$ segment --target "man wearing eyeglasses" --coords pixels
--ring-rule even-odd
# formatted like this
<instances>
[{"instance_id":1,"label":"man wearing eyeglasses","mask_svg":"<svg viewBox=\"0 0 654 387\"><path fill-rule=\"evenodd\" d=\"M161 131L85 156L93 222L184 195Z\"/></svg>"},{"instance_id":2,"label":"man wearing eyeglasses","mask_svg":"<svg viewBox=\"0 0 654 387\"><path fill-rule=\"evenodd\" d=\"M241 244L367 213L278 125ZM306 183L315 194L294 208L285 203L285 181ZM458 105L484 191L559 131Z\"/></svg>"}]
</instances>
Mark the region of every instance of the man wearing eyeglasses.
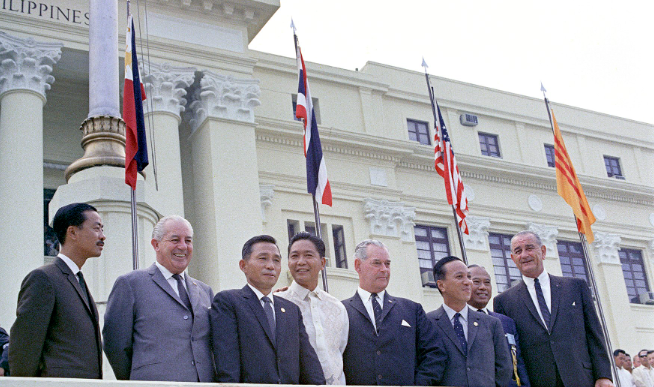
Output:
<instances>
[{"instance_id":1,"label":"man wearing eyeglasses","mask_svg":"<svg viewBox=\"0 0 654 387\"><path fill-rule=\"evenodd\" d=\"M654 357L654 351L649 351L645 349L639 351L638 355L641 365L635 368L632 373L634 381L637 387L654 387L654 369L652 366L651 361Z\"/></svg>"}]
</instances>

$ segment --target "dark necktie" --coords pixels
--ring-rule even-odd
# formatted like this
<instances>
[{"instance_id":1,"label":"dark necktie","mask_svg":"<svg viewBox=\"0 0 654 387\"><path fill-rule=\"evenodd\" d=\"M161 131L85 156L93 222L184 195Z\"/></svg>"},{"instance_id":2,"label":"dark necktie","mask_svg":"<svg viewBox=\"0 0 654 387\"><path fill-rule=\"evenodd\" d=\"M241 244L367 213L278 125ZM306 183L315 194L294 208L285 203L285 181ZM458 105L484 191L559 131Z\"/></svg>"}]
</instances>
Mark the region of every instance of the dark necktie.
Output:
<instances>
[{"instance_id":1,"label":"dark necktie","mask_svg":"<svg viewBox=\"0 0 654 387\"><path fill-rule=\"evenodd\" d=\"M458 338L460 343L463 350L464 356L467 356L467 340L466 340L464 331L460 320L461 314L459 313L454 314L453 327L456 335Z\"/></svg>"},{"instance_id":2,"label":"dark necktie","mask_svg":"<svg viewBox=\"0 0 654 387\"><path fill-rule=\"evenodd\" d=\"M83 275L81 271L80 270L77 274L77 275L82 292L85 297L85 299L89 305L90 307L90 299L87 286Z\"/></svg>"},{"instance_id":3,"label":"dark necktie","mask_svg":"<svg viewBox=\"0 0 654 387\"><path fill-rule=\"evenodd\" d=\"M174 274L172 277L176 280L177 284L178 291L180 298L189 311L192 311L192 308L189 296L184 285L182 281L183 281L182 277L178 274Z\"/></svg>"},{"instance_id":4,"label":"dark necktie","mask_svg":"<svg viewBox=\"0 0 654 387\"><path fill-rule=\"evenodd\" d=\"M272 303L271 299L267 296L265 296L260 299L264 302L264 310L270 326L272 335L272 341L275 342L276 330L276 326L275 319L272 307Z\"/></svg>"},{"instance_id":5,"label":"dark necktie","mask_svg":"<svg viewBox=\"0 0 654 387\"><path fill-rule=\"evenodd\" d=\"M551 316L550 311L547 306L544 296L541 285L537 277L534 282L537 298L542 315L543 319L548 330L549 330L550 326L550 320Z\"/></svg>"},{"instance_id":6,"label":"dark necktie","mask_svg":"<svg viewBox=\"0 0 654 387\"><path fill-rule=\"evenodd\" d=\"M483 309L479 309L476 311L486 314L486 311Z\"/></svg>"},{"instance_id":7,"label":"dark necktie","mask_svg":"<svg viewBox=\"0 0 654 387\"><path fill-rule=\"evenodd\" d=\"M372 293L371 295L371 299L375 321L376 332L379 333L381 323L382 309L378 301L377 300L377 293Z\"/></svg>"}]
</instances>

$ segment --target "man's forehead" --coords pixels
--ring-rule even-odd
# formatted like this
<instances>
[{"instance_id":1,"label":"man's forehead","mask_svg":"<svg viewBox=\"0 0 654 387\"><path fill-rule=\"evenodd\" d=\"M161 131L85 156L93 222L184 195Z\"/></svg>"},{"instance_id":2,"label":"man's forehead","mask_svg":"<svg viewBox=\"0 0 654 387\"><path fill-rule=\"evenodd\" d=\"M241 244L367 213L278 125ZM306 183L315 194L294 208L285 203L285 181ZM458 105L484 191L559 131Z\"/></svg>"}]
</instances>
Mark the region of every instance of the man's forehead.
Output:
<instances>
[{"instance_id":1,"label":"man's forehead","mask_svg":"<svg viewBox=\"0 0 654 387\"><path fill-rule=\"evenodd\" d=\"M273 243L263 241L265 242L259 242L255 243L252 247L252 253L254 254L269 253L271 249L272 250L275 250L274 256L280 256L280 251L277 245Z\"/></svg>"},{"instance_id":2,"label":"man's forehead","mask_svg":"<svg viewBox=\"0 0 654 387\"><path fill-rule=\"evenodd\" d=\"M307 239L301 239L296 241L291 245L290 252L309 251L316 252L317 254L317 249L314 243L311 241Z\"/></svg>"}]
</instances>

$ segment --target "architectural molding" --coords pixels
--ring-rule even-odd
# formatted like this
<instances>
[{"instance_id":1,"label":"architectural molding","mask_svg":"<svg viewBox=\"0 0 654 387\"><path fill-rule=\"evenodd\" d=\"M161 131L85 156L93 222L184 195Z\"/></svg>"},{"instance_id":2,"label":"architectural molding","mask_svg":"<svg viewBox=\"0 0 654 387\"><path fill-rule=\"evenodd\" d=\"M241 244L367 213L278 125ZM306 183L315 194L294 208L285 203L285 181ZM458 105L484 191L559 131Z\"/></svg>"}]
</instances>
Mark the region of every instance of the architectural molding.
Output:
<instances>
[{"instance_id":1,"label":"architectural molding","mask_svg":"<svg viewBox=\"0 0 654 387\"><path fill-rule=\"evenodd\" d=\"M145 89L147 98L144 104L144 113L157 112L167 112L176 116L181 119L181 113L185 111L185 106L187 102L184 97L187 93L186 88L193 84L196 70L194 67L177 67L173 66L169 63L157 63L144 61L139 64Z\"/></svg>"},{"instance_id":2,"label":"architectural molding","mask_svg":"<svg viewBox=\"0 0 654 387\"><path fill-rule=\"evenodd\" d=\"M546 246L546 258L556 258L558 254L557 244L558 228L554 226L551 226L530 222L526 224L527 230L531 231L539 236L543 245Z\"/></svg>"},{"instance_id":3,"label":"architectural molding","mask_svg":"<svg viewBox=\"0 0 654 387\"><path fill-rule=\"evenodd\" d=\"M261 210L261 214L263 222L266 223L265 210L272 205L272 201L274 196L274 185L260 184L260 190Z\"/></svg>"},{"instance_id":4,"label":"architectural molding","mask_svg":"<svg viewBox=\"0 0 654 387\"><path fill-rule=\"evenodd\" d=\"M409 242L413 240L413 231L414 221L416 216L415 207L409 207L400 202L390 202L387 200L379 200L368 198L363 200L363 212L370 225L370 233L373 235L380 235L394 237L398 237L403 241Z\"/></svg>"},{"instance_id":5,"label":"architectural molding","mask_svg":"<svg viewBox=\"0 0 654 387\"><path fill-rule=\"evenodd\" d=\"M190 123L193 132L208 118L220 118L251 123L254 123L254 107L259 106L260 102L259 98L260 94L259 79L237 79L230 75L221 75L205 70L200 81L200 87L193 90L189 107L192 111L192 117Z\"/></svg>"},{"instance_id":6,"label":"architectural molding","mask_svg":"<svg viewBox=\"0 0 654 387\"><path fill-rule=\"evenodd\" d=\"M54 66L61 57L61 49L64 45L60 43L53 43L37 42L32 37L24 39L12 36L0 30L0 95L13 90L27 90L35 92L41 95L45 101L46 93L50 88L55 79L51 74Z\"/></svg>"},{"instance_id":7,"label":"architectural molding","mask_svg":"<svg viewBox=\"0 0 654 387\"><path fill-rule=\"evenodd\" d=\"M595 251L595 255L600 263L620 265L620 261L619 254L621 239L619 235L601 232L594 232L595 239L592 245Z\"/></svg>"},{"instance_id":8,"label":"architectural molding","mask_svg":"<svg viewBox=\"0 0 654 387\"><path fill-rule=\"evenodd\" d=\"M488 243L488 231L490 227L490 218L486 217L468 216L465 218L469 229L469 235L463 234L465 249L484 251L489 251L490 249Z\"/></svg>"}]
</instances>

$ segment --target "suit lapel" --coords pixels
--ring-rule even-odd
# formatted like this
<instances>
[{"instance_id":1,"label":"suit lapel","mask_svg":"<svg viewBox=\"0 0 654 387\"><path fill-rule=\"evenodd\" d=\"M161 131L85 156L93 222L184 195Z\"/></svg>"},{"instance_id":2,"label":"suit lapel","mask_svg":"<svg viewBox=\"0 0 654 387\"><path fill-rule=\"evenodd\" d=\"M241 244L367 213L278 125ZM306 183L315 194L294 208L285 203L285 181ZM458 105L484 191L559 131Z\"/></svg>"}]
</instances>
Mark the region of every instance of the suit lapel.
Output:
<instances>
[{"instance_id":1,"label":"suit lapel","mask_svg":"<svg viewBox=\"0 0 654 387\"><path fill-rule=\"evenodd\" d=\"M151 277L154 282L165 292L171 297L179 303L182 307L186 308L186 305L182 302L180 298L174 291L171 286L168 282L163 276L163 275L156 265L157 264L152 264L147 270Z\"/></svg>"},{"instance_id":2,"label":"suit lapel","mask_svg":"<svg viewBox=\"0 0 654 387\"><path fill-rule=\"evenodd\" d=\"M468 312L468 336L467 340L468 348L468 353L472 346L477 334L480 325L479 321L481 318L481 312L474 312L469 309Z\"/></svg>"},{"instance_id":3,"label":"suit lapel","mask_svg":"<svg viewBox=\"0 0 654 387\"><path fill-rule=\"evenodd\" d=\"M363 315L366 320L373 326L373 323L357 291L355 294L349 301L350 305L356 310Z\"/></svg>"},{"instance_id":4,"label":"suit lapel","mask_svg":"<svg viewBox=\"0 0 654 387\"><path fill-rule=\"evenodd\" d=\"M275 341L272 338L272 333L271 328L260 301L256 295L247 284L242 290L242 295L247 301L248 306L249 306L263 329L271 344L275 347L276 345ZM276 311L279 306L275 302L275 307Z\"/></svg>"},{"instance_id":5,"label":"suit lapel","mask_svg":"<svg viewBox=\"0 0 654 387\"><path fill-rule=\"evenodd\" d=\"M437 310L436 320L437 318L437 323L445 333L448 337L455 345L462 355L464 355L463 349L460 344L458 337L457 337L451 322L447 314L442 306Z\"/></svg>"},{"instance_id":6,"label":"suit lapel","mask_svg":"<svg viewBox=\"0 0 654 387\"><path fill-rule=\"evenodd\" d=\"M193 311L197 311L200 307L199 302L200 301L199 288L196 282L187 274L185 276L186 288L187 286L189 296L193 310Z\"/></svg>"},{"instance_id":7,"label":"suit lapel","mask_svg":"<svg viewBox=\"0 0 654 387\"><path fill-rule=\"evenodd\" d=\"M84 304L89 314L94 317L93 310L89 304L89 300L83 293L81 287L77 278L72 272L68 265L59 257L55 259L55 263L62 272L66 277L68 281L73 287Z\"/></svg>"},{"instance_id":8,"label":"suit lapel","mask_svg":"<svg viewBox=\"0 0 654 387\"><path fill-rule=\"evenodd\" d=\"M383 322L388 314L389 314L391 309L396 305L396 302L394 298L390 296L388 292L386 292L385 295L383 303L382 313L381 320Z\"/></svg>"},{"instance_id":9,"label":"suit lapel","mask_svg":"<svg viewBox=\"0 0 654 387\"><path fill-rule=\"evenodd\" d=\"M560 303L561 295L561 283L559 278L548 274L550 279L550 285L551 307L550 327L550 332L551 332L556 320L558 309Z\"/></svg>"},{"instance_id":10,"label":"suit lapel","mask_svg":"<svg viewBox=\"0 0 654 387\"><path fill-rule=\"evenodd\" d=\"M517 285L516 291L519 293L519 298L523 299L523 302L533 317L541 327L545 330L547 330L538 312L524 281Z\"/></svg>"}]
</instances>

